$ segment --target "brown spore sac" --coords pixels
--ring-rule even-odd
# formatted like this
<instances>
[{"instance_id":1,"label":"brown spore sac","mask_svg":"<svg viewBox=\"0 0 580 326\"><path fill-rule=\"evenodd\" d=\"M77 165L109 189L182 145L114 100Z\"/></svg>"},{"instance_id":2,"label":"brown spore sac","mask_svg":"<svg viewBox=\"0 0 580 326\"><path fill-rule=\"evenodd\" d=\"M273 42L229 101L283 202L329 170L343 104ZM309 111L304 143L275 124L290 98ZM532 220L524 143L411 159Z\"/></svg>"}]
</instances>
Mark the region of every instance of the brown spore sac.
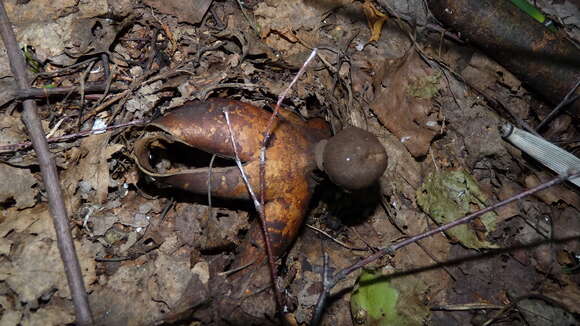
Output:
<instances>
[{"instance_id":1,"label":"brown spore sac","mask_svg":"<svg viewBox=\"0 0 580 326\"><path fill-rule=\"evenodd\" d=\"M374 135L362 129L354 127L350 127L341 131L336 135L328 140L323 150L322 161L323 169L334 183L348 190L356 190L368 187L375 183L384 172L387 166L388 159L385 149Z\"/></svg>"}]
</instances>

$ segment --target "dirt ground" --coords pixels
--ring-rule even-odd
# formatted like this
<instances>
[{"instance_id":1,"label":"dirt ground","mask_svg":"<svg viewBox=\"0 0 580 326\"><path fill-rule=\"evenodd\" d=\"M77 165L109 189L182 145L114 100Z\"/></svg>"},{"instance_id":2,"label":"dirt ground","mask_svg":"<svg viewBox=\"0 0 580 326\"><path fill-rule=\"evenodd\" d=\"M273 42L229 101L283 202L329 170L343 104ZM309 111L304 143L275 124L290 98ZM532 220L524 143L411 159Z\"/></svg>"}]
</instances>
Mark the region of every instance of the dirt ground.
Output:
<instances>
[{"instance_id":1,"label":"dirt ground","mask_svg":"<svg viewBox=\"0 0 580 326\"><path fill-rule=\"evenodd\" d=\"M287 95L283 106L306 119L323 118L334 134L350 125L368 130L378 138L389 156L387 169L375 186L348 193L317 172L305 219L295 242L277 263L277 283L287 303L288 317L296 325L308 325L322 288L323 256L328 254L330 271L336 272L394 242L425 231L512 196L554 177L550 170L501 138L499 127L506 122L536 127L561 99L547 99L528 89L524 82L452 30L445 36L422 0L372 1L334 0L321 1L293 0L105 1L6 1L5 6L26 59L33 86L47 90L67 88L62 94L38 97L39 114L56 160L76 248L95 321L99 325L278 325L272 288L245 289L233 269L241 245L249 241L257 215L252 202L195 195L167 186L145 173L136 164L135 143L151 130L149 123L189 101L222 98L238 100L271 110L316 46L319 53ZM580 325L580 188L566 182L482 216L454 230L426 238L349 275L333 289L321 323L329 325ZM75 317L36 156L29 144L5 48L0 59L0 325L62 325L74 323ZM577 156L580 151L579 115L562 112L541 131L542 136ZM571 39L579 39L580 15L577 1L536 1ZM211 156L183 145L160 147L159 169L173 158L190 167L208 166ZM235 165L233 160L215 160L216 168ZM289 156L285 164L292 166L296 157Z\"/></svg>"}]
</instances>

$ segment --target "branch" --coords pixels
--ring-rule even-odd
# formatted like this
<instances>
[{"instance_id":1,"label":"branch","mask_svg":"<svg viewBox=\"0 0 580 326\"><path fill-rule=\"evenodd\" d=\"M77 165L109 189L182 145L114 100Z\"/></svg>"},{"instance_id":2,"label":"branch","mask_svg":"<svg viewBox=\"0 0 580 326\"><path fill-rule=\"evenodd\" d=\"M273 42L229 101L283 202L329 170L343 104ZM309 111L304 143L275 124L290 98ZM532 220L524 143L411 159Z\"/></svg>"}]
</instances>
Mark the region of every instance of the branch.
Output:
<instances>
[{"instance_id":1,"label":"branch","mask_svg":"<svg viewBox=\"0 0 580 326\"><path fill-rule=\"evenodd\" d=\"M312 317L310 325L315 326L319 324L331 289L340 281L350 274L366 265L379 259L388 254L392 254L399 249L435 234L469 222L474 219L486 213L497 209L510 203L524 198L535 193L553 186L567 180L573 179L580 176L580 172L576 171L572 171L565 175L561 175L547 182L527 190L507 199L463 217L447 224L442 225L436 228L414 236L384 248L376 253L365 258L337 272L329 281L325 275L327 266L323 268L323 291L320 295Z\"/></svg>"},{"instance_id":2,"label":"branch","mask_svg":"<svg viewBox=\"0 0 580 326\"><path fill-rule=\"evenodd\" d=\"M15 91L15 97L20 100L24 99L37 98L46 98L50 96L57 95L64 95L75 92L80 92L80 86L73 86L71 87L65 87L43 88L31 88L31 87L23 89L22 88ZM108 83L100 81L100 82L89 83L85 85L84 92L87 93L100 93L106 90ZM113 89L113 91L118 91L118 89Z\"/></svg>"},{"instance_id":3,"label":"branch","mask_svg":"<svg viewBox=\"0 0 580 326\"><path fill-rule=\"evenodd\" d=\"M77 325L92 325L93 321L88 302L88 298L83 281L80 267L69 228L67 215L54 159L49 151L48 146L40 120L37 114L34 100L23 100L23 108L22 119L32 140L33 146L36 151L48 198L49 209L52 217L57 237L57 242L74 305ZM29 84L26 77L26 64L22 56L5 10L4 3L0 1L0 31L10 62L12 72L20 89L29 89Z\"/></svg>"},{"instance_id":4,"label":"branch","mask_svg":"<svg viewBox=\"0 0 580 326\"><path fill-rule=\"evenodd\" d=\"M282 103L290 90L297 81L305 71L310 62L315 58L318 51L318 48L314 48L311 53L302 66L294 78L288 86L279 96L277 103L273 112L268 122L261 147L260 152L260 164L259 168L260 176L260 198L262 205L264 204L265 184L265 171L266 153L266 149L268 144L274 127L274 123L277 119L278 114Z\"/></svg>"},{"instance_id":5,"label":"branch","mask_svg":"<svg viewBox=\"0 0 580 326\"><path fill-rule=\"evenodd\" d=\"M48 143L62 142L90 135L103 133L115 129L122 128L137 125L146 125L149 121L141 119L137 120L134 120L124 123L113 125L107 127L87 130L84 130L76 133L55 137L47 137L46 139ZM0 145L0 153L12 152L28 148L28 147L32 146L32 142L21 142L21 143L2 145Z\"/></svg>"},{"instance_id":6,"label":"branch","mask_svg":"<svg viewBox=\"0 0 580 326\"><path fill-rule=\"evenodd\" d=\"M578 88L580 85L580 78L576 83L565 96L562 100L544 119L536 128L535 131L540 131L542 128L544 126L550 121L559 113L561 109L568 105L572 103L580 97L580 95L575 95L575 96L571 98L571 97Z\"/></svg>"},{"instance_id":7,"label":"branch","mask_svg":"<svg viewBox=\"0 0 580 326\"><path fill-rule=\"evenodd\" d=\"M265 176L266 149L274 127L274 123L276 120L281 104L288 93L293 86L304 72L305 72L306 68L316 55L317 49L315 48L300 69L294 78L285 90L280 94L275 108L267 124L260 150L259 175L260 189L260 200L258 203L256 196L252 195L256 208L261 207L262 211L259 212L265 244L269 262L271 275L276 297L277 304L279 311L280 317L284 316L285 311L288 308L283 303L281 294L275 281L275 271L274 258L272 253L270 236L267 229L265 212L263 210L265 202L266 177ZM241 162L239 165L241 170Z\"/></svg>"},{"instance_id":8,"label":"branch","mask_svg":"<svg viewBox=\"0 0 580 326\"><path fill-rule=\"evenodd\" d=\"M240 171L241 176L253 201L255 207L258 213L268 259L269 269L277 307L280 312L282 312L282 296L277 285L275 276L275 268L271 245L271 240L267 229L263 198L262 196L262 202L259 201L254 191L249 182L239 156L234 136L229 117L229 111L225 108L223 111L228 129L235 156L235 161Z\"/></svg>"}]
</instances>

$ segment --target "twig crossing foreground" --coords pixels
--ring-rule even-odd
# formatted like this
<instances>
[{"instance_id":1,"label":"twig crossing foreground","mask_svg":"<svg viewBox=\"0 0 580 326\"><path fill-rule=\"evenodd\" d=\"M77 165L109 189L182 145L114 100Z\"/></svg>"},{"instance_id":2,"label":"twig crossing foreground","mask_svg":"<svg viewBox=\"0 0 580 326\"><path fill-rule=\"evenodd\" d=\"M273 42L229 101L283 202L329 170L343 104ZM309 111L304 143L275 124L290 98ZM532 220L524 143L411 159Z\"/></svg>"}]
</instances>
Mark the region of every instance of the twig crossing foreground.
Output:
<instances>
[{"instance_id":1,"label":"twig crossing foreground","mask_svg":"<svg viewBox=\"0 0 580 326\"><path fill-rule=\"evenodd\" d=\"M47 194L49 207L56 233L58 247L63 263L75 309L77 325L92 325L93 321L88 302L88 298L83 281L80 266L72 239L68 220L57 171L54 159L48 148L48 144L36 108L35 100L30 99L22 101L23 109L22 118L25 124L38 158L39 164ZM20 89L26 89L30 87L26 77L26 64L18 46L15 36L10 24L3 2L0 2L0 32L9 57L12 72Z\"/></svg>"},{"instance_id":2,"label":"twig crossing foreground","mask_svg":"<svg viewBox=\"0 0 580 326\"><path fill-rule=\"evenodd\" d=\"M393 254L399 249L435 234L469 222L477 217L513 202L524 198L535 193L576 177L580 176L580 172L576 171L572 171L565 175L561 175L547 182L522 192L516 195L454 221L423 233L411 237L389 246L337 272L332 276L328 276L328 258L325 256L322 274L323 286L323 290L318 299L310 325L313 326L319 325L331 290L334 286L348 275L370 263L375 261L388 254Z\"/></svg>"}]
</instances>

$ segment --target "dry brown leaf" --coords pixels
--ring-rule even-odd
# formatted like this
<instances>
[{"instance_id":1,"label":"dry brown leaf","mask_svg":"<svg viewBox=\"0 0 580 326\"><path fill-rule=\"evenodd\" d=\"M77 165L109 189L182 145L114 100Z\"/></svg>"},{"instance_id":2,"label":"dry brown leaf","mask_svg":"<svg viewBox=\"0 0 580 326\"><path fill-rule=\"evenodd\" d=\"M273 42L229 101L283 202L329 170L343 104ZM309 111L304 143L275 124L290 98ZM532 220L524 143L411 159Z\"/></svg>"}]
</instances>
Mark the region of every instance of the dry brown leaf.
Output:
<instances>
[{"instance_id":1,"label":"dry brown leaf","mask_svg":"<svg viewBox=\"0 0 580 326\"><path fill-rule=\"evenodd\" d=\"M11 266L6 274L2 277L10 288L19 295L19 300L23 302L33 302L53 289L57 289L60 297L70 298L70 294L63 266L56 241L36 236L31 236L22 243L22 248L10 258L10 263L5 265ZM85 284L93 284L96 279L96 266L92 250L85 243L76 242L75 244Z\"/></svg>"},{"instance_id":2,"label":"dry brown leaf","mask_svg":"<svg viewBox=\"0 0 580 326\"><path fill-rule=\"evenodd\" d=\"M0 181L0 203L4 203L11 199L15 201L15 207L20 209L33 206L36 202L35 198L38 192L37 188L32 187L37 184L37 181L28 169L16 168L0 162Z\"/></svg>"},{"instance_id":3,"label":"dry brown leaf","mask_svg":"<svg viewBox=\"0 0 580 326\"><path fill-rule=\"evenodd\" d=\"M502 201L518 194L522 191L522 188L508 179L501 176L502 186L499 188L498 197ZM495 211L498 213L498 222L506 220L512 217L520 214L520 209L517 202L516 203L512 203L499 208Z\"/></svg>"},{"instance_id":4,"label":"dry brown leaf","mask_svg":"<svg viewBox=\"0 0 580 326\"><path fill-rule=\"evenodd\" d=\"M146 5L153 7L163 13L178 17L180 22L187 22L193 24L197 24L201 22L213 0L179 1L181 0L167 0L163 1L157 0L144 0Z\"/></svg>"},{"instance_id":5,"label":"dry brown leaf","mask_svg":"<svg viewBox=\"0 0 580 326\"><path fill-rule=\"evenodd\" d=\"M39 309L33 313L29 314L21 321L21 325L26 326L50 326L65 325L74 323L75 319L74 310L71 304L67 305L60 304L56 304L44 305Z\"/></svg>"},{"instance_id":6,"label":"dry brown leaf","mask_svg":"<svg viewBox=\"0 0 580 326\"><path fill-rule=\"evenodd\" d=\"M144 287L152 276L153 264L144 264L142 260L138 260L129 264L122 265L114 274L106 279L106 283L91 293L89 298L92 311L97 325L126 325L133 326L154 324L156 320L160 320L167 311L166 303L153 301ZM139 288L134 284L140 284Z\"/></svg>"},{"instance_id":7,"label":"dry brown leaf","mask_svg":"<svg viewBox=\"0 0 580 326\"><path fill-rule=\"evenodd\" d=\"M426 154L432 140L441 128L437 114L433 109L433 97L439 89L440 85L438 74L434 71L412 51L406 56L398 60L385 60L386 69L385 78L375 91L376 97L370 106L380 120L406 147L414 157L420 157Z\"/></svg>"},{"instance_id":8,"label":"dry brown leaf","mask_svg":"<svg viewBox=\"0 0 580 326\"><path fill-rule=\"evenodd\" d=\"M302 0L290 0L286 1L268 1L260 2L256 7L254 11L256 18L256 22L260 29L260 37L264 39L264 43L271 48L283 53L282 59L293 66L300 66L311 51L298 42L299 40L305 43L314 45L319 43L320 35L319 28L321 24L320 18L322 14L321 10L313 6L316 3Z\"/></svg>"},{"instance_id":9,"label":"dry brown leaf","mask_svg":"<svg viewBox=\"0 0 580 326\"><path fill-rule=\"evenodd\" d=\"M260 28L261 37L266 38L272 31L283 34L305 28L309 30L316 30L320 24L320 17L317 9L307 5L305 1L301 0L291 0L287 1L276 1L271 3L268 1L260 2L254 10L254 14L257 18L256 20Z\"/></svg>"},{"instance_id":10,"label":"dry brown leaf","mask_svg":"<svg viewBox=\"0 0 580 326\"><path fill-rule=\"evenodd\" d=\"M48 206L44 203L41 203L32 208L23 210L19 210L15 208L10 208L0 213L0 216L4 215L4 219L0 224L0 237L4 237L12 231L18 232L22 232L38 221L46 221L50 224L51 218L48 210ZM52 226L48 231L51 234L55 234Z\"/></svg>"},{"instance_id":11,"label":"dry brown leaf","mask_svg":"<svg viewBox=\"0 0 580 326\"><path fill-rule=\"evenodd\" d=\"M463 70L461 74L467 81L483 90L493 89L496 83L501 83L514 92L521 88L521 82L511 73L502 66L481 53L477 52L472 55L472 56L467 66Z\"/></svg>"},{"instance_id":12,"label":"dry brown leaf","mask_svg":"<svg viewBox=\"0 0 580 326\"><path fill-rule=\"evenodd\" d=\"M204 279L205 283L199 282L198 287L194 292L199 295L197 304L206 300L208 293L207 282L209 277L207 271L208 266L206 263L198 264L193 268L190 267L189 257L172 256L160 253L154 264L154 269L153 274L147 283L148 291L154 301L164 302L173 311L185 297L191 297L193 293L187 292L195 289L187 288L191 280L196 277L200 277L199 269L203 264L207 278Z\"/></svg>"},{"instance_id":13,"label":"dry brown leaf","mask_svg":"<svg viewBox=\"0 0 580 326\"><path fill-rule=\"evenodd\" d=\"M5 255L9 255L13 243L14 242L5 238L0 238L0 256Z\"/></svg>"},{"instance_id":14,"label":"dry brown leaf","mask_svg":"<svg viewBox=\"0 0 580 326\"><path fill-rule=\"evenodd\" d=\"M116 144L108 145L110 134L101 134L88 137L82 141L79 149L70 160L74 166L68 168L64 173L62 177L63 190L66 196L69 207L69 211L75 211L80 202L80 196L75 196L79 182L84 181L91 185L96 192L94 201L97 203L103 203L107 198L109 182L109 170L107 160L115 153L121 149L124 145Z\"/></svg>"},{"instance_id":15,"label":"dry brown leaf","mask_svg":"<svg viewBox=\"0 0 580 326\"><path fill-rule=\"evenodd\" d=\"M0 117L0 138L2 141L2 145L6 145L19 143L27 140L27 136L22 123L20 117L16 116L12 116L7 114L2 114Z\"/></svg>"},{"instance_id":16,"label":"dry brown leaf","mask_svg":"<svg viewBox=\"0 0 580 326\"><path fill-rule=\"evenodd\" d=\"M545 190L539 192L534 195L544 202L549 205L556 203L561 200L565 202L570 205L574 206L576 209L580 210L580 197L573 191L568 189L562 185L558 185L549 188ZM525 177L525 184L527 188L531 188L536 186L551 179L551 177L546 173L539 172L536 174L532 174Z\"/></svg>"},{"instance_id":17,"label":"dry brown leaf","mask_svg":"<svg viewBox=\"0 0 580 326\"><path fill-rule=\"evenodd\" d=\"M561 286L553 283L548 283L544 288L543 294L552 299L562 304L571 312L576 314L580 314L580 289L575 281L566 276L565 281L565 285Z\"/></svg>"},{"instance_id":18,"label":"dry brown leaf","mask_svg":"<svg viewBox=\"0 0 580 326\"><path fill-rule=\"evenodd\" d=\"M367 0L361 5L364 13L366 17L371 31L371 35L369 39L369 43L374 41L378 41L380 38L383 26L388 17L377 9L372 2Z\"/></svg>"}]
</instances>

